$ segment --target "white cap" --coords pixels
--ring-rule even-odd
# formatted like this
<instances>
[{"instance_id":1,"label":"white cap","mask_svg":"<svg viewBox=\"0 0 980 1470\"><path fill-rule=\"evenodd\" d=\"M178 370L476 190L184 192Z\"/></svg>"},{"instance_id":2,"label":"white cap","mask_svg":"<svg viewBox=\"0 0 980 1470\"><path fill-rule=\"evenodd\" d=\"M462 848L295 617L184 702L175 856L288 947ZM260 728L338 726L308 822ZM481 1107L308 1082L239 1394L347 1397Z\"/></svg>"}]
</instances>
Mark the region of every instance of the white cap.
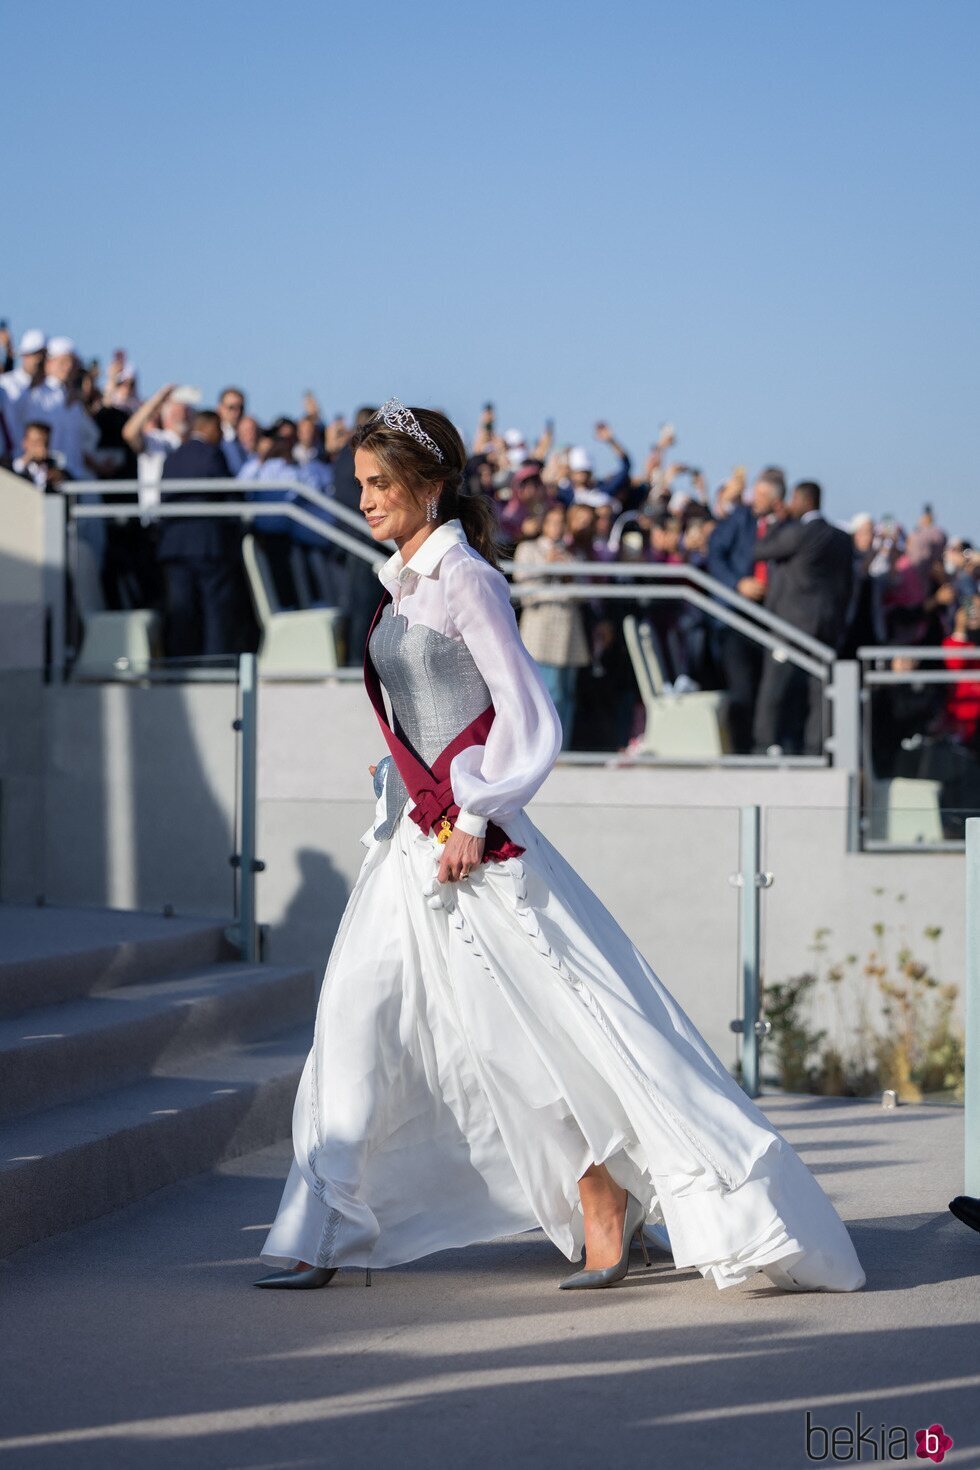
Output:
<instances>
[{"instance_id":1,"label":"white cap","mask_svg":"<svg viewBox=\"0 0 980 1470\"><path fill-rule=\"evenodd\" d=\"M70 337L60 336L49 340L47 346L47 354L51 357L76 354L76 347L74 342Z\"/></svg>"},{"instance_id":2,"label":"white cap","mask_svg":"<svg viewBox=\"0 0 980 1470\"><path fill-rule=\"evenodd\" d=\"M587 449L581 446L574 446L569 453L568 463L570 471L591 471L593 467L592 457Z\"/></svg>"},{"instance_id":3,"label":"white cap","mask_svg":"<svg viewBox=\"0 0 980 1470\"><path fill-rule=\"evenodd\" d=\"M31 329L24 332L19 342L19 355L25 355L45 351L46 340L44 332L38 329Z\"/></svg>"},{"instance_id":4,"label":"white cap","mask_svg":"<svg viewBox=\"0 0 980 1470\"><path fill-rule=\"evenodd\" d=\"M504 436L504 441L507 446L511 448L516 448L524 445L525 441L524 434L518 429L512 428L505 431Z\"/></svg>"},{"instance_id":5,"label":"white cap","mask_svg":"<svg viewBox=\"0 0 980 1470\"><path fill-rule=\"evenodd\" d=\"M859 512L853 516L849 524L848 529L852 534L863 526L874 524L874 518L869 512Z\"/></svg>"}]
</instances>

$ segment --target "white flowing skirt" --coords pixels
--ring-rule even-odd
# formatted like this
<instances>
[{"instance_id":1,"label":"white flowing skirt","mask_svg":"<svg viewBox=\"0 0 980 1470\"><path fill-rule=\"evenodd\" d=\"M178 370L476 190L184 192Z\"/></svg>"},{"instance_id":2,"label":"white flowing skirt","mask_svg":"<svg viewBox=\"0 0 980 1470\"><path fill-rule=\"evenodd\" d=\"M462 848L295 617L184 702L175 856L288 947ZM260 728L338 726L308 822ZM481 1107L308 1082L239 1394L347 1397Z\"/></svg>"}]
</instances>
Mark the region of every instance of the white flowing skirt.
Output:
<instances>
[{"instance_id":1,"label":"white flowing skirt","mask_svg":"<svg viewBox=\"0 0 980 1470\"><path fill-rule=\"evenodd\" d=\"M441 1250L541 1228L570 1261L580 1256L585 1241L577 1180L595 1160L646 1206L648 1224L666 1226L675 1268L696 1268L723 1289L761 1272L784 1289L852 1291L866 1281L849 1236L833 1205L790 1144L748 1098L601 902L523 812L506 820L507 834L527 851L520 858L482 865L463 883L439 885L435 876L442 848L411 821L406 808L390 841L364 836L369 848L339 927L321 987L314 1039L297 1091L293 1119L294 1161L260 1258L271 1265L393 1266Z\"/></svg>"}]
</instances>

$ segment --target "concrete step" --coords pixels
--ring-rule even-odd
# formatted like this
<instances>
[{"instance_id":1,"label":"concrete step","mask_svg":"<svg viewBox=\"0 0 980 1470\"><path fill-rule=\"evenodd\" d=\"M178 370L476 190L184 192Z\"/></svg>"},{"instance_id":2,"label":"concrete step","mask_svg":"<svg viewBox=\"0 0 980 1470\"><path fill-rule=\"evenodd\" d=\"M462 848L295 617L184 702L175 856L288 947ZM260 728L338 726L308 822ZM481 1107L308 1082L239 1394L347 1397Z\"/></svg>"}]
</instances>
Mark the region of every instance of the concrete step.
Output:
<instances>
[{"instance_id":1,"label":"concrete step","mask_svg":"<svg viewBox=\"0 0 980 1470\"><path fill-rule=\"evenodd\" d=\"M167 1069L180 1060L314 1019L317 992L312 970L225 962L179 975L124 986L0 1020L0 1122L119 1087Z\"/></svg>"},{"instance_id":2,"label":"concrete step","mask_svg":"<svg viewBox=\"0 0 980 1470\"><path fill-rule=\"evenodd\" d=\"M312 1020L271 1037L180 1060L160 1074L105 1093L0 1124L0 1256L93 1219L178 1180L213 1168L216 1164L289 1136L295 1092L312 1042Z\"/></svg>"},{"instance_id":3,"label":"concrete step","mask_svg":"<svg viewBox=\"0 0 980 1470\"><path fill-rule=\"evenodd\" d=\"M177 971L186 971L237 956L224 934L224 924L215 920L113 910L79 909L3 903L0 907L0 1017L17 1015L34 1008L145 981Z\"/></svg>"}]
</instances>

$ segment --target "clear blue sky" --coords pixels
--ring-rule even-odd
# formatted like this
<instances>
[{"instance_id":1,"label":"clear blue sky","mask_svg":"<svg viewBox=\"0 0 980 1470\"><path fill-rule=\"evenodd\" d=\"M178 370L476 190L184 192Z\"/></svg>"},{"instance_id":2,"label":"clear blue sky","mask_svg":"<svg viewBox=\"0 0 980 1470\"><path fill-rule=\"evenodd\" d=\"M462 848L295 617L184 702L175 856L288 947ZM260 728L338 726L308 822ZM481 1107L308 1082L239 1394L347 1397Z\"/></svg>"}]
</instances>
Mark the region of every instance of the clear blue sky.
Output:
<instances>
[{"instance_id":1,"label":"clear blue sky","mask_svg":"<svg viewBox=\"0 0 980 1470\"><path fill-rule=\"evenodd\" d=\"M704 467L714 485L734 463L782 463L790 476L822 480L831 514L892 510L908 519L930 498L949 527L978 537L978 167L980 0L641 0L334 4L305 0L48 1L43 6L0 0L5 126L0 171L4 202L0 317L75 337L86 356L129 350L146 391L169 378L200 386L210 400L227 381L243 385L259 418L297 409L303 388L314 388L326 413L389 397L444 407L469 434L485 398L497 402L499 425L533 432L552 414L562 442L590 441L594 419L604 416L640 462L664 418L677 424L679 457Z\"/></svg>"}]
</instances>

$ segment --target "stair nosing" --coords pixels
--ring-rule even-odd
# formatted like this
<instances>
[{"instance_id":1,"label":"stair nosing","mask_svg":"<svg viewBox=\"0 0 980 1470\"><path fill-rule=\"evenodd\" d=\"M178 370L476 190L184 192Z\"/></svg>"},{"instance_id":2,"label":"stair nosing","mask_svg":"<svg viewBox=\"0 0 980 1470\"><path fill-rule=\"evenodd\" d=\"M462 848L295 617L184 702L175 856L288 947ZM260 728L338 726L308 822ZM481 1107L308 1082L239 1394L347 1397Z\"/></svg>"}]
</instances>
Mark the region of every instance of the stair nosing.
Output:
<instances>
[{"instance_id":1,"label":"stair nosing","mask_svg":"<svg viewBox=\"0 0 980 1470\"><path fill-rule=\"evenodd\" d=\"M0 961L0 1018L14 1018L32 1009L33 989L53 991L64 1001L158 979L182 970L234 961L234 948L227 936L226 925L217 920L202 920L200 926L189 924L171 932L160 932L151 936L127 935L82 947L67 947Z\"/></svg>"},{"instance_id":2,"label":"stair nosing","mask_svg":"<svg viewBox=\"0 0 980 1470\"><path fill-rule=\"evenodd\" d=\"M168 987L186 985L189 989L195 981L204 981L219 970L218 978L228 982L209 996L200 996L202 1001L240 989L260 989L295 979L314 979L314 971L303 965L274 966L259 964L236 968L239 962L229 961L198 969L189 968L152 979L50 1002L10 1016L0 1016L0 1059L27 1046L29 1038L5 1040L3 1031L27 1025L35 1026L54 1025L60 1019L77 1019L90 1010L94 1024L62 1035L38 1038L51 1041L53 1049L58 1043L69 1044L75 1039L123 1029L160 1014L180 1001L168 996ZM98 1018L99 1007L114 1000L119 1006L132 1006L132 1014ZM42 1052L45 1048L30 1046L31 1051Z\"/></svg>"},{"instance_id":3,"label":"stair nosing","mask_svg":"<svg viewBox=\"0 0 980 1470\"><path fill-rule=\"evenodd\" d=\"M16 1178L19 1166L42 1163L126 1131L150 1124L155 1110L143 1111L144 1102L166 1101L166 1091L184 1081L217 1081L210 1096L219 1097L227 1091L219 1084L231 1080L233 1091L261 1085L276 1077L294 1073L305 1058L313 1039L312 1019L262 1037L197 1054L172 1067L165 1075L152 1075L100 1093L61 1104L0 1123L0 1180ZM232 1078L218 1076L220 1060L247 1057L253 1052L257 1075ZM284 1047L289 1054L282 1056L282 1067L276 1068L272 1057L264 1068L261 1064L261 1047ZM54 1138L73 1118L82 1120L75 1137ZM130 1099L131 1112L116 1126L103 1126L114 1122L118 1107ZM176 1109L177 1114L207 1105L207 1097L199 1097ZM20 1148L23 1143L31 1146L32 1152L7 1158L8 1150ZM33 1148L32 1132L41 1148ZM214 1070L215 1077L205 1075Z\"/></svg>"}]
</instances>

